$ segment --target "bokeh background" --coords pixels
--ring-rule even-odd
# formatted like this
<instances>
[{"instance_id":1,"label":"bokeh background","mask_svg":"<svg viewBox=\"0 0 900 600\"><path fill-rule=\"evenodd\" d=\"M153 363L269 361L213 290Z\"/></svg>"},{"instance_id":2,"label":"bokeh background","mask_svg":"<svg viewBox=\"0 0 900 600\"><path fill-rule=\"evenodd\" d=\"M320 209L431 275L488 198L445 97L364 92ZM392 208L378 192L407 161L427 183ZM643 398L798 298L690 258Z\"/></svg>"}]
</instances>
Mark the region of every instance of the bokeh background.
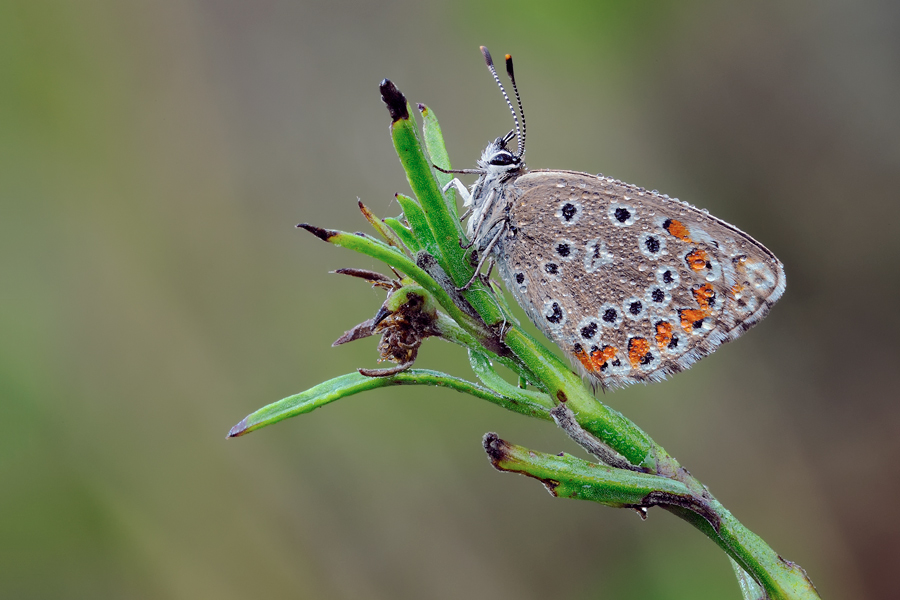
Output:
<instances>
[{"instance_id":1,"label":"bokeh background","mask_svg":"<svg viewBox=\"0 0 900 600\"><path fill-rule=\"evenodd\" d=\"M342 331L372 315L383 296L360 282L327 274L336 267L382 267L293 228L300 220L353 231L367 227L355 207L358 196L382 217L400 213L392 195L409 190L388 136L389 121L376 85L389 76L413 102L426 102L439 115L455 166L471 166L486 142L509 128L509 115L477 52L479 44L514 55L528 117L530 166L606 173L701 205L764 241L787 265L788 291L766 321L742 338L664 384L625 390L603 397L650 433L783 556L804 566L825 598L895 598L900 546L900 374L900 276L900 4L891 1L487 2L213 0L6 0L0 3L0 598L493 598L739 598L727 557L697 531L660 510L643 523L631 512L552 498L536 482L492 471L479 443L486 430L539 450L581 452L553 427L442 389L387 389L346 400L237 440L225 440L226 431L249 411L375 360L375 340L329 348ZM420 364L469 376L464 354L434 339L424 346Z\"/></svg>"}]
</instances>

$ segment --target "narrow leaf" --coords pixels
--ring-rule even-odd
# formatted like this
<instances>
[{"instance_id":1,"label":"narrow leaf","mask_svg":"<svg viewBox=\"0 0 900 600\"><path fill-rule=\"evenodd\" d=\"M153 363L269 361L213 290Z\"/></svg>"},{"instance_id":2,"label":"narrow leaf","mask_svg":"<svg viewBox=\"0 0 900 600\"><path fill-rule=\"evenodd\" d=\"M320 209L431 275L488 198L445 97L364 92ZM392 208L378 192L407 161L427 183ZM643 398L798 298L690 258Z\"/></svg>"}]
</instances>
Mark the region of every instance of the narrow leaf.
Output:
<instances>
[{"instance_id":1,"label":"narrow leaf","mask_svg":"<svg viewBox=\"0 0 900 600\"><path fill-rule=\"evenodd\" d=\"M504 397L480 385L436 371L417 369L411 369L389 377L367 377L358 373L347 374L322 383L301 393L288 397L257 410L243 419L229 431L228 437L237 437L297 415L308 413L333 401L365 391L384 387L400 385L422 385L444 387L469 394L488 401L507 409L531 416L535 416L550 420L549 413Z\"/></svg>"},{"instance_id":2,"label":"narrow leaf","mask_svg":"<svg viewBox=\"0 0 900 600\"><path fill-rule=\"evenodd\" d=\"M424 213L419 205L412 199L407 196L397 193L395 196L403 211L404 216L409 224L412 231L417 240L428 252L434 256L440 251Z\"/></svg>"},{"instance_id":3,"label":"narrow leaf","mask_svg":"<svg viewBox=\"0 0 900 600\"><path fill-rule=\"evenodd\" d=\"M398 219L389 217L383 220L385 224L389 226L399 237L410 251L414 254L421 250L421 246L412 231L401 223Z\"/></svg>"},{"instance_id":4,"label":"narrow leaf","mask_svg":"<svg viewBox=\"0 0 900 600\"><path fill-rule=\"evenodd\" d=\"M362 213L366 219L373 227L376 231L384 237L388 244L403 250L408 254L410 253L396 233L381 220L376 216L358 199L358 205Z\"/></svg>"},{"instance_id":5,"label":"narrow leaf","mask_svg":"<svg viewBox=\"0 0 900 600\"><path fill-rule=\"evenodd\" d=\"M495 371L487 356L470 348L469 353L470 364L473 371L482 383L493 390L505 396L517 399L522 402L535 404L549 410L554 408L555 403L547 394L523 389L509 383Z\"/></svg>"},{"instance_id":6,"label":"narrow leaf","mask_svg":"<svg viewBox=\"0 0 900 600\"><path fill-rule=\"evenodd\" d=\"M458 287L469 282L474 269L467 259L467 251L460 247L460 240L466 240L459 218L448 208L438 182L435 178L430 160L426 158L419 140L415 124L410 118L405 98L392 82L386 80L381 83L382 97L386 104L392 119L391 134L394 146L415 196L418 200L438 246L438 252L431 253ZM476 279L463 295L489 325L499 324L505 320L489 289Z\"/></svg>"},{"instance_id":7,"label":"narrow leaf","mask_svg":"<svg viewBox=\"0 0 900 600\"><path fill-rule=\"evenodd\" d=\"M766 596L765 592L762 588L733 558L729 557L730 562L737 578L743 600L766 600Z\"/></svg>"},{"instance_id":8,"label":"narrow leaf","mask_svg":"<svg viewBox=\"0 0 900 600\"><path fill-rule=\"evenodd\" d=\"M321 240L362 253L382 261L404 273L432 294L438 302L451 317L468 331L479 338L488 338L493 335L483 325L456 306L446 291L426 272L415 264L401 251L362 233L352 234L335 230L329 230L302 223L297 226L312 233Z\"/></svg>"},{"instance_id":9,"label":"narrow leaf","mask_svg":"<svg viewBox=\"0 0 900 600\"><path fill-rule=\"evenodd\" d=\"M427 152L433 164L445 170L451 170L451 163L447 152L439 123L433 111L423 104L418 104L418 108L423 118L423 135ZM448 209L454 217L458 218L458 210L455 198L455 190L451 187L443 194ZM433 174L442 189L452 180L453 174L444 173L435 169Z\"/></svg>"},{"instance_id":10,"label":"narrow leaf","mask_svg":"<svg viewBox=\"0 0 900 600\"><path fill-rule=\"evenodd\" d=\"M552 494L559 497L587 500L614 507L647 507L681 500L694 502L690 491L684 483L663 477L619 469L583 460L567 454L557 455L542 453L509 443L490 433L484 437L484 446L494 467L499 470L523 474L541 481Z\"/></svg>"}]
</instances>

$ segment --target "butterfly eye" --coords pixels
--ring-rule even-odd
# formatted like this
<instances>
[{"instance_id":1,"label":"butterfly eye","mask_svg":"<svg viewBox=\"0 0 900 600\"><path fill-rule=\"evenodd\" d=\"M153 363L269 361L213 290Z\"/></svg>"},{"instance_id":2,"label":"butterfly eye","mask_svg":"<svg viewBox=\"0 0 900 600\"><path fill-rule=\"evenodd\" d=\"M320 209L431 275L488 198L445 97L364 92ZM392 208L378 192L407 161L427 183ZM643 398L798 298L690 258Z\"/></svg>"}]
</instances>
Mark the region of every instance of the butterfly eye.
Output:
<instances>
[{"instance_id":1,"label":"butterfly eye","mask_svg":"<svg viewBox=\"0 0 900 600\"><path fill-rule=\"evenodd\" d=\"M497 166L505 166L518 163L519 159L514 155L508 152L500 152L491 157L489 164Z\"/></svg>"}]
</instances>

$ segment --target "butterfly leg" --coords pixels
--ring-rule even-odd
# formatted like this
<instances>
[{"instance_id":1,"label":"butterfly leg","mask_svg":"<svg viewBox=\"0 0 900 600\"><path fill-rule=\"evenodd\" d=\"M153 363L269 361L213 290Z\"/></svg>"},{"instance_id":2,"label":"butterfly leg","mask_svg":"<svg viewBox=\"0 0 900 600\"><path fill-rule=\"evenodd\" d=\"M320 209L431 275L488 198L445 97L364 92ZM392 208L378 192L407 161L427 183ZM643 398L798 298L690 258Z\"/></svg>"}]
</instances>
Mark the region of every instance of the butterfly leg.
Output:
<instances>
[{"instance_id":1,"label":"butterfly leg","mask_svg":"<svg viewBox=\"0 0 900 600\"><path fill-rule=\"evenodd\" d=\"M509 218L505 215L501 215L493 220L485 229L487 233L483 236L476 236L473 243L478 247L478 244L490 235L489 231L490 233L499 224L504 223L503 229L506 229L505 223ZM493 239L492 237L488 239Z\"/></svg>"},{"instance_id":2,"label":"butterfly leg","mask_svg":"<svg viewBox=\"0 0 900 600\"><path fill-rule=\"evenodd\" d=\"M490 190L486 199L477 206L474 207L474 212L478 212L473 226L472 220L469 224L470 225L469 234L474 242L462 247L466 248L471 247L473 243L480 238L479 233L485 220L493 210L493 204L497 195L495 190Z\"/></svg>"},{"instance_id":3,"label":"butterfly leg","mask_svg":"<svg viewBox=\"0 0 900 600\"><path fill-rule=\"evenodd\" d=\"M507 312L504 308L497 296L497 294L502 293L495 286L491 285L489 280L486 284L493 293L492 298L495 304L503 317L502 323L499 325L498 338L503 340L508 330ZM490 273L490 267L489 269L488 276ZM492 265L493 267L493 260Z\"/></svg>"},{"instance_id":4,"label":"butterfly leg","mask_svg":"<svg viewBox=\"0 0 900 600\"><path fill-rule=\"evenodd\" d=\"M473 203L473 199L470 192L458 178L454 178L442 187L442 192L445 193L452 187L457 190L463 200L463 207L471 207Z\"/></svg>"},{"instance_id":5,"label":"butterfly leg","mask_svg":"<svg viewBox=\"0 0 900 600\"><path fill-rule=\"evenodd\" d=\"M496 294L501 293L495 288L497 287L491 285L491 281L490 279L492 271L495 265L495 260L492 258L489 259L489 265L486 273L482 277L482 281L486 287L493 291L494 295L493 299L498 308L503 316L503 321L499 329L499 337L502 339L505 334L507 325L506 315L506 311L497 298Z\"/></svg>"},{"instance_id":6,"label":"butterfly leg","mask_svg":"<svg viewBox=\"0 0 900 600\"><path fill-rule=\"evenodd\" d=\"M460 247L464 249L470 248L475 242L475 240L464 244L464 238L460 238L458 241ZM471 215L474 210L471 206L460 216L460 221L464 220Z\"/></svg>"},{"instance_id":7,"label":"butterfly leg","mask_svg":"<svg viewBox=\"0 0 900 600\"><path fill-rule=\"evenodd\" d=\"M461 240L459 245L466 250L478 242L479 238L479 232L488 214L489 203L491 203L495 195L494 191L492 189L486 201L482 203L482 207L478 213L478 216L474 224L470 229L470 237L473 239L467 244L463 245ZM473 207L469 210L475 211L475 207ZM473 225L471 221L469 225ZM490 231L491 227L487 229Z\"/></svg>"},{"instance_id":8,"label":"butterfly leg","mask_svg":"<svg viewBox=\"0 0 900 600\"><path fill-rule=\"evenodd\" d=\"M483 279L486 283L489 280L493 269L495 265L495 261L492 257L489 261L488 271L484 274Z\"/></svg>"},{"instance_id":9,"label":"butterfly leg","mask_svg":"<svg viewBox=\"0 0 900 600\"><path fill-rule=\"evenodd\" d=\"M459 291L464 291L468 289L479 275L482 266L489 256L492 249L499 241L501 237L506 231L507 227L505 223L498 230L498 231L491 240L484 250L480 260L473 275L465 285L456 289Z\"/></svg>"}]
</instances>

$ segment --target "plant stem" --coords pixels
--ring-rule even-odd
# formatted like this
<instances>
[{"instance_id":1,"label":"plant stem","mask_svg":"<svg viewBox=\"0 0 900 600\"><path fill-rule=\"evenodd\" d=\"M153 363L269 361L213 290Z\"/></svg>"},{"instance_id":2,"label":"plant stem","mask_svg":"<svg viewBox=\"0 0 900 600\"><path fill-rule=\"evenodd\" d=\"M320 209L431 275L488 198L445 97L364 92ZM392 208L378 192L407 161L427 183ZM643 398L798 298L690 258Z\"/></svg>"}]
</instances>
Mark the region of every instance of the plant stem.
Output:
<instances>
[{"instance_id":1,"label":"plant stem","mask_svg":"<svg viewBox=\"0 0 900 600\"><path fill-rule=\"evenodd\" d=\"M580 426L635 465L647 471L648 475L615 469L623 477L650 477L645 481L656 483L654 490L642 497L641 506L660 505L698 528L713 540L763 587L771 599L818 599L818 594L802 568L782 559L757 536L741 524L694 478L633 422L597 400L577 375L553 353L514 324L504 328L503 340L518 360L540 379L552 399L567 405ZM439 263L459 286L472 278L472 267L460 243L465 237L458 219L448 208L428 159L422 150L405 98L390 81L385 80L381 85L382 95L392 117L391 133L393 142L410 184L420 203L437 245ZM491 299L491 290L477 278L464 296L489 328L505 320L499 302ZM439 127L431 127L429 144L443 148ZM527 467L534 452L527 451L521 461ZM680 492L675 494L667 489L675 485Z\"/></svg>"}]
</instances>

